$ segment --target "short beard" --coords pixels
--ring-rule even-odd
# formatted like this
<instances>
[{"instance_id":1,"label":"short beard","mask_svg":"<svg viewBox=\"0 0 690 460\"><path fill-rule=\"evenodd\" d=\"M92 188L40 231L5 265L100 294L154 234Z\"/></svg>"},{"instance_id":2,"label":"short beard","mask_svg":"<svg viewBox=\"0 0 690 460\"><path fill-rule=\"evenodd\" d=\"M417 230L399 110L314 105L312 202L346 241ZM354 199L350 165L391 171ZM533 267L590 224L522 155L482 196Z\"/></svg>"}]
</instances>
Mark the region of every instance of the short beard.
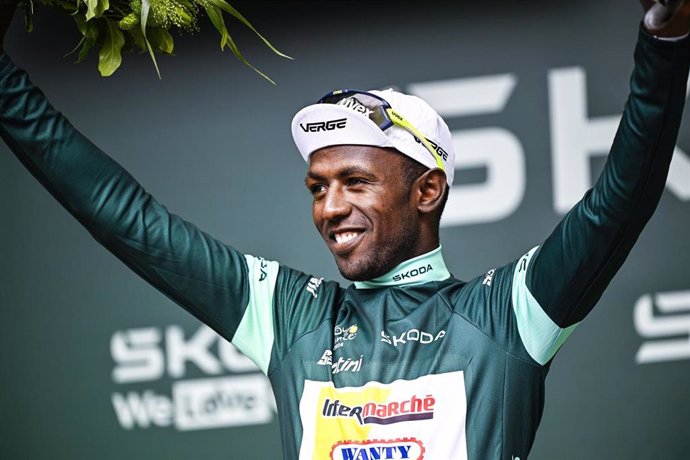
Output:
<instances>
[{"instance_id":1,"label":"short beard","mask_svg":"<svg viewBox=\"0 0 690 460\"><path fill-rule=\"evenodd\" d=\"M336 264L342 276L351 281L368 281L383 276L399 264L413 257L415 250L418 246L419 234L415 219L411 211L402 216L399 223L399 232L391 236L372 253L368 255L350 263L336 259Z\"/></svg>"}]
</instances>

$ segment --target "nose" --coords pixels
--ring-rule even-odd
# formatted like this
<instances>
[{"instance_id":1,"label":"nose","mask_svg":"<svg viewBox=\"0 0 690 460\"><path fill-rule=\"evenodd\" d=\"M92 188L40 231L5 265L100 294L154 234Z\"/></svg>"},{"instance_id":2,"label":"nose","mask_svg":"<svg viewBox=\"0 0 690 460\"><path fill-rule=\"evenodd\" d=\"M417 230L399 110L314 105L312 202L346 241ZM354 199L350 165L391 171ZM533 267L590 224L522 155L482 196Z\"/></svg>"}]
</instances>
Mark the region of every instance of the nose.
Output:
<instances>
[{"instance_id":1,"label":"nose","mask_svg":"<svg viewBox=\"0 0 690 460\"><path fill-rule=\"evenodd\" d=\"M321 213L322 219L329 221L337 221L341 220L349 215L351 211L351 206L347 199L345 192L340 186L330 186L323 199Z\"/></svg>"}]
</instances>

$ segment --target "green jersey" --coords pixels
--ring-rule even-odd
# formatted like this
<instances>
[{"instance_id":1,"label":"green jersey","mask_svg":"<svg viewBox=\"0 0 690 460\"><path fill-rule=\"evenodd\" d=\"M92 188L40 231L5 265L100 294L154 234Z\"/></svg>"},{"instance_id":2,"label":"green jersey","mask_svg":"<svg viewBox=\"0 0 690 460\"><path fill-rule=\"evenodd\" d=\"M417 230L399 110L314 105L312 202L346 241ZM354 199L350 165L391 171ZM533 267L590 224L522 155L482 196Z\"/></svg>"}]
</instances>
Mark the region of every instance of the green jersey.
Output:
<instances>
[{"instance_id":1,"label":"green jersey","mask_svg":"<svg viewBox=\"0 0 690 460\"><path fill-rule=\"evenodd\" d=\"M525 459L530 451L544 406L544 382L555 353L576 326L594 306L652 214L663 189L681 119L690 58L690 39L664 43L641 31L629 99L607 163L598 182L564 218L550 236L518 259L466 282L454 278L446 268L440 248L401 264L383 277L345 287L233 249L166 210L122 168L73 128L5 54L0 59L0 134L21 161L51 193L103 244L134 271L246 353L271 379L280 419L284 457L291 459L376 460L385 459Z\"/></svg>"}]
</instances>

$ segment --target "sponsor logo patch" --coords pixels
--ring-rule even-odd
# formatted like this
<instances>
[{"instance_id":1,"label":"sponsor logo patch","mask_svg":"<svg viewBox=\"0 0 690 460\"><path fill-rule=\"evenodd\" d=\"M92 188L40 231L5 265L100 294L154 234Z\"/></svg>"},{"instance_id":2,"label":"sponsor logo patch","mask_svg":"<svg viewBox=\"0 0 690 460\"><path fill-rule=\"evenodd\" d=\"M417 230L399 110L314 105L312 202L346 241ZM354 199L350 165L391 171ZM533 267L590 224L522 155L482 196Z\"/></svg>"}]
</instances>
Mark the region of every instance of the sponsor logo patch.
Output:
<instances>
[{"instance_id":1,"label":"sponsor logo patch","mask_svg":"<svg viewBox=\"0 0 690 460\"><path fill-rule=\"evenodd\" d=\"M488 286L486 287L491 287L491 286L495 272L495 269L492 269L488 271L482 283L482 284Z\"/></svg>"},{"instance_id":2,"label":"sponsor logo patch","mask_svg":"<svg viewBox=\"0 0 690 460\"><path fill-rule=\"evenodd\" d=\"M465 433L466 410L467 406L463 371L428 375L411 380L398 380L388 383L370 381L362 386L344 386L336 388L334 381L316 381L306 380L300 401L300 419L303 428L299 459L366 460L397 459L422 459L428 457L439 459L468 460Z\"/></svg>"},{"instance_id":3,"label":"sponsor logo patch","mask_svg":"<svg viewBox=\"0 0 690 460\"><path fill-rule=\"evenodd\" d=\"M414 438L399 438L401 439L387 440L347 441L342 441L334 445L329 456L331 460L378 460L399 459L424 460L425 449L421 441Z\"/></svg>"},{"instance_id":4,"label":"sponsor logo patch","mask_svg":"<svg viewBox=\"0 0 690 460\"><path fill-rule=\"evenodd\" d=\"M326 349L317 363L319 365L326 366L330 366L332 363L332 352L330 349Z\"/></svg>"},{"instance_id":5,"label":"sponsor logo patch","mask_svg":"<svg viewBox=\"0 0 690 460\"><path fill-rule=\"evenodd\" d=\"M347 118L341 118L332 120L308 123L304 124L300 123L301 130L302 128L304 132L312 132L331 131L337 129L341 129L346 127Z\"/></svg>"},{"instance_id":6,"label":"sponsor logo patch","mask_svg":"<svg viewBox=\"0 0 690 460\"><path fill-rule=\"evenodd\" d=\"M381 425L389 425L404 422L433 419L436 400L433 395L427 395L423 398L414 395L408 399L391 401L383 403L368 401L360 405L349 406L342 403L340 399L331 400L326 398L321 412L324 417L351 417L356 419L360 425L374 424Z\"/></svg>"},{"instance_id":7,"label":"sponsor logo patch","mask_svg":"<svg viewBox=\"0 0 690 460\"><path fill-rule=\"evenodd\" d=\"M259 281L261 282L265 280L268 276L268 266L266 260L262 258L260 258L260 276Z\"/></svg>"},{"instance_id":8,"label":"sponsor logo patch","mask_svg":"<svg viewBox=\"0 0 690 460\"><path fill-rule=\"evenodd\" d=\"M442 330L435 335L430 333L418 330L413 328L397 336L388 334L384 331L381 331L381 341L395 347L411 342L422 344L429 344L437 341L441 339L446 335L446 331Z\"/></svg>"},{"instance_id":9,"label":"sponsor logo patch","mask_svg":"<svg viewBox=\"0 0 690 460\"><path fill-rule=\"evenodd\" d=\"M448 153L436 142L430 139L425 137L425 139L434 149L439 156L444 160L448 160ZM421 143L420 139L415 136L414 137L414 138L416 142L421 144Z\"/></svg>"},{"instance_id":10,"label":"sponsor logo patch","mask_svg":"<svg viewBox=\"0 0 690 460\"><path fill-rule=\"evenodd\" d=\"M319 365L326 366L330 366L332 374L337 374L343 372L358 372L361 370L363 361L363 354L357 359L339 357L337 361L333 362L332 355L332 350L326 349L317 363Z\"/></svg>"},{"instance_id":11,"label":"sponsor logo patch","mask_svg":"<svg viewBox=\"0 0 690 460\"><path fill-rule=\"evenodd\" d=\"M339 325L334 328L334 344L333 351L343 346L347 342L355 339L359 329L357 324L354 324L348 327L339 326Z\"/></svg>"},{"instance_id":12,"label":"sponsor logo patch","mask_svg":"<svg viewBox=\"0 0 690 460\"><path fill-rule=\"evenodd\" d=\"M315 299L318 297L317 290L321 284L323 280L323 278L321 278L311 277L309 281L306 289Z\"/></svg>"},{"instance_id":13,"label":"sponsor logo patch","mask_svg":"<svg viewBox=\"0 0 690 460\"><path fill-rule=\"evenodd\" d=\"M353 96L340 100L337 104L348 108L367 117L369 117L373 110L368 108L360 102L357 98Z\"/></svg>"},{"instance_id":14,"label":"sponsor logo patch","mask_svg":"<svg viewBox=\"0 0 690 460\"><path fill-rule=\"evenodd\" d=\"M418 276L429 272L433 270L432 264L427 264L407 271L405 272L399 273L393 276L393 281L397 282L417 277Z\"/></svg>"}]
</instances>

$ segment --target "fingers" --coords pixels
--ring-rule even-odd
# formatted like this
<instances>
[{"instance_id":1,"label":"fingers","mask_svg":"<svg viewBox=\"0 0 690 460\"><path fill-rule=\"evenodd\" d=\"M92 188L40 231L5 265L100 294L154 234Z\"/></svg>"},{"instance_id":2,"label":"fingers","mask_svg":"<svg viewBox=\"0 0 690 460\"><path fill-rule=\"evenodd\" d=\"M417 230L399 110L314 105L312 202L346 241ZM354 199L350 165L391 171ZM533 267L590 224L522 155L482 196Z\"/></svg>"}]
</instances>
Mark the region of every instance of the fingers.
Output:
<instances>
[{"instance_id":1,"label":"fingers","mask_svg":"<svg viewBox=\"0 0 690 460\"><path fill-rule=\"evenodd\" d=\"M687 27L687 20L679 15L679 11L685 3L684 0L667 0L663 3L659 2L651 7L644 16L644 25L647 30L654 33L676 31Z\"/></svg>"}]
</instances>

